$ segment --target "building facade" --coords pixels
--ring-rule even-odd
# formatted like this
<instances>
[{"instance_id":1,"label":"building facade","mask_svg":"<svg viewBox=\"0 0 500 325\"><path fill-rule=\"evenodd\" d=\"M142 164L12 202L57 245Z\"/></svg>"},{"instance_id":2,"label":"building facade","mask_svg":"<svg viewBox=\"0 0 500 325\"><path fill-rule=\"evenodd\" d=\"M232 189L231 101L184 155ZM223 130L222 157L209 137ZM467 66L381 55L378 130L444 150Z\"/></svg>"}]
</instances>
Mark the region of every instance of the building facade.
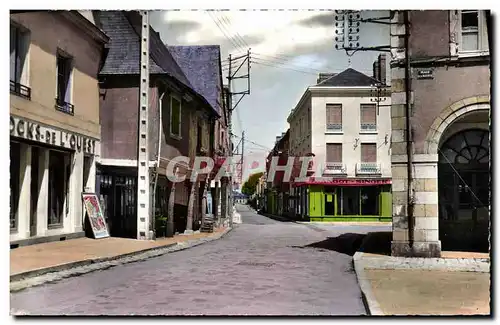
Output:
<instances>
[{"instance_id":1,"label":"building facade","mask_svg":"<svg viewBox=\"0 0 500 325\"><path fill-rule=\"evenodd\" d=\"M297 157L313 156L313 173L304 182L292 181L291 195L299 197L294 208L296 213L310 220L382 220L391 218L391 185L390 138L391 132L390 103L391 99L387 87L380 81L350 68L338 74L332 74L307 89L299 102L288 118L290 125L290 155Z\"/></svg>"},{"instance_id":2,"label":"building facade","mask_svg":"<svg viewBox=\"0 0 500 325\"><path fill-rule=\"evenodd\" d=\"M395 11L391 31L391 45L393 52L391 63L392 93L392 164L393 186L393 231L392 254L396 256L414 256L439 257L442 250L465 250L488 251L489 245L490 157L489 152L490 127L490 56L489 49L491 29L488 12L480 10L444 10L440 11Z\"/></svg>"},{"instance_id":3,"label":"building facade","mask_svg":"<svg viewBox=\"0 0 500 325\"><path fill-rule=\"evenodd\" d=\"M102 153L98 168L99 194L102 200L112 236L136 238L149 238L154 231L153 220L158 216L171 218L168 232L183 232L187 229L199 226L206 178L197 176L195 182L190 181L195 156L212 156L214 149L214 129L215 121L219 116L216 110L192 83L198 81L193 78L189 79L186 74L192 71L185 61L177 61L175 56L162 41L158 33L150 27L150 79L148 124L150 183L149 208L155 215L141 216L137 214L137 188L139 104L140 62L140 44L141 16L137 11L101 11L96 13L97 21L110 38L105 60L99 74L101 85L101 95ZM172 167L177 168L177 176L185 179L181 182L170 182L167 177L167 166L178 156L188 157L188 161L174 161ZM138 233L139 222L146 223L147 230L142 234Z\"/></svg>"},{"instance_id":4,"label":"building facade","mask_svg":"<svg viewBox=\"0 0 500 325\"><path fill-rule=\"evenodd\" d=\"M100 154L101 128L99 120L99 90L97 78L101 56L108 38L93 22L77 11L27 11L10 13L10 176L10 237L11 247L38 242L83 236L85 215L82 200L82 192L95 192L96 163Z\"/></svg>"}]
</instances>

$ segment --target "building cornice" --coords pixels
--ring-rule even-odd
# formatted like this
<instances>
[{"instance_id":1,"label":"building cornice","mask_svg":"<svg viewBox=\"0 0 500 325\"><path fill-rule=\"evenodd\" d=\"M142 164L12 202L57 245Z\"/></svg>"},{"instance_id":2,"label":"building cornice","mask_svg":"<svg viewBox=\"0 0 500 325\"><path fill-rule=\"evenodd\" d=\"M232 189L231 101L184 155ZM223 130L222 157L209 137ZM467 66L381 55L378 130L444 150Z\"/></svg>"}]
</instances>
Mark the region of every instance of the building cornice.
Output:
<instances>
[{"instance_id":1,"label":"building cornice","mask_svg":"<svg viewBox=\"0 0 500 325\"><path fill-rule=\"evenodd\" d=\"M100 29L97 26L76 10L69 11L56 11L74 25L79 28L86 34L96 41L103 44L109 42L109 37Z\"/></svg>"},{"instance_id":2,"label":"building cornice","mask_svg":"<svg viewBox=\"0 0 500 325\"><path fill-rule=\"evenodd\" d=\"M305 101L309 98L310 98L311 93L310 92L311 87L308 87L303 94L297 105L292 110L287 119L287 122L290 123L293 119L295 115L300 109L303 105Z\"/></svg>"}]
</instances>

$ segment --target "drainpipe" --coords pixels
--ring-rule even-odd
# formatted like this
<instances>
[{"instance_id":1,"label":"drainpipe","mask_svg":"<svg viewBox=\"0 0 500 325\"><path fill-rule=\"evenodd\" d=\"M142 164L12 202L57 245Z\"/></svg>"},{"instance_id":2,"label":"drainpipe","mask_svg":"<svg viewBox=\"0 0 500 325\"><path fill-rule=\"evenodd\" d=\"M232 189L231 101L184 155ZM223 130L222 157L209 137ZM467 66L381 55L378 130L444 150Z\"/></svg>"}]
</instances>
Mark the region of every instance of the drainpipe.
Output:
<instances>
[{"instance_id":1,"label":"drainpipe","mask_svg":"<svg viewBox=\"0 0 500 325\"><path fill-rule=\"evenodd\" d=\"M414 239L414 211L413 188L413 146L411 122L411 106L410 102L411 98L411 72L409 46L410 27L409 18L409 11L405 9L404 13L405 35L405 79L406 101L406 129L407 151L407 176L408 180L407 197L408 232L409 238L409 245L411 249L413 249Z\"/></svg>"},{"instance_id":2,"label":"drainpipe","mask_svg":"<svg viewBox=\"0 0 500 325\"><path fill-rule=\"evenodd\" d=\"M155 178L153 188L153 200L152 205L153 211L151 221L152 219L152 224L151 229L153 230L154 238L156 238L156 229L155 225L156 209L155 211L156 205L156 192L158 177L158 171L160 163L161 146L161 142L162 136L161 138L162 130L162 99L165 94L165 92L163 92L159 98L159 115L158 138L158 148L157 157Z\"/></svg>"}]
</instances>

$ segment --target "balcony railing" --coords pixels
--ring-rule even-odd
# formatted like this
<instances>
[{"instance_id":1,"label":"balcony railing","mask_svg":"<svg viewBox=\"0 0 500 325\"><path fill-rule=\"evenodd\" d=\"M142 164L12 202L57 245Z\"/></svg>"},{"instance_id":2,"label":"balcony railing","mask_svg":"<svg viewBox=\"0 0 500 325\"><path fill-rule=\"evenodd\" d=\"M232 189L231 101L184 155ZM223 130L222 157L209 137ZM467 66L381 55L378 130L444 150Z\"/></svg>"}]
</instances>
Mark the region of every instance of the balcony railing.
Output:
<instances>
[{"instance_id":1,"label":"balcony railing","mask_svg":"<svg viewBox=\"0 0 500 325\"><path fill-rule=\"evenodd\" d=\"M57 98L55 100L55 106L56 110L72 115L74 115L74 105L71 104L64 101L64 100Z\"/></svg>"},{"instance_id":2,"label":"balcony railing","mask_svg":"<svg viewBox=\"0 0 500 325\"><path fill-rule=\"evenodd\" d=\"M326 163L324 171L324 174L347 174L347 172L346 165L342 163Z\"/></svg>"},{"instance_id":3,"label":"balcony railing","mask_svg":"<svg viewBox=\"0 0 500 325\"><path fill-rule=\"evenodd\" d=\"M29 100L31 99L31 89L28 87L14 81L10 80L10 91L11 93Z\"/></svg>"},{"instance_id":4,"label":"balcony railing","mask_svg":"<svg viewBox=\"0 0 500 325\"><path fill-rule=\"evenodd\" d=\"M372 124L362 123L361 126L361 131L376 131L377 129L377 124Z\"/></svg>"},{"instance_id":5,"label":"balcony railing","mask_svg":"<svg viewBox=\"0 0 500 325\"><path fill-rule=\"evenodd\" d=\"M359 174L367 174L376 175L381 174L381 169L380 164L376 163L358 163L356 166L356 173Z\"/></svg>"},{"instance_id":6,"label":"balcony railing","mask_svg":"<svg viewBox=\"0 0 500 325\"><path fill-rule=\"evenodd\" d=\"M338 123L334 123L336 124L327 124L326 127L327 131L342 131L342 124Z\"/></svg>"}]
</instances>

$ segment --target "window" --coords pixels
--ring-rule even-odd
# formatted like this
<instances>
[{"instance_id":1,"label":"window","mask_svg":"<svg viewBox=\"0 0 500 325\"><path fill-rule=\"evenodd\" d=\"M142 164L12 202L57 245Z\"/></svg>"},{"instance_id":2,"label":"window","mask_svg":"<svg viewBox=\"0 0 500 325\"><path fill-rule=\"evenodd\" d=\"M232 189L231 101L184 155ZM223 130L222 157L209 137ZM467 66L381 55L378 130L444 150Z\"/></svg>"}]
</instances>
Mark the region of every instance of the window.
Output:
<instances>
[{"instance_id":1,"label":"window","mask_svg":"<svg viewBox=\"0 0 500 325\"><path fill-rule=\"evenodd\" d=\"M465 51L474 51L479 49L479 11L475 10L465 10L461 12L461 17L462 45L461 49Z\"/></svg>"},{"instance_id":2,"label":"window","mask_svg":"<svg viewBox=\"0 0 500 325\"><path fill-rule=\"evenodd\" d=\"M327 150L326 154L327 164L332 163L342 163L342 145L341 143L337 143L333 144L334 143L328 143L326 148Z\"/></svg>"},{"instance_id":3,"label":"window","mask_svg":"<svg viewBox=\"0 0 500 325\"><path fill-rule=\"evenodd\" d=\"M28 32L22 30L18 27L10 25L10 92L30 100L31 95L31 91L29 87L27 87L28 81L28 62L27 58L29 42Z\"/></svg>"},{"instance_id":4,"label":"window","mask_svg":"<svg viewBox=\"0 0 500 325\"><path fill-rule=\"evenodd\" d=\"M71 103L71 92L72 88L71 84L72 64L72 59L69 57L58 53L56 62L57 68L57 88L56 109L65 113L73 115L74 114L73 107Z\"/></svg>"},{"instance_id":5,"label":"window","mask_svg":"<svg viewBox=\"0 0 500 325\"><path fill-rule=\"evenodd\" d=\"M49 154L49 164L48 209L48 227L62 227L65 213L64 209L65 207L65 202L68 192L69 170L70 166L69 162L70 154L58 151L51 150ZM65 209L69 208L67 204Z\"/></svg>"},{"instance_id":6,"label":"window","mask_svg":"<svg viewBox=\"0 0 500 325\"><path fill-rule=\"evenodd\" d=\"M20 144L16 142L10 142L10 227L11 231L17 230L17 220L18 222L17 214L19 197L20 189Z\"/></svg>"},{"instance_id":7,"label":"window","mask_svg":"<svg viewBox=\"0 0 500 325\"><path fill-rule=\"evenodd\" d=\"M376 113L376 105L374 104L361 104L360 109L361 132L362 131L375 131L377 130Z\"/></svg>"},{"instance_id":8,"label":"window","mask_svg":"<svg viewBox=\"0 0 500 325\"><path fill-rule=\"evenodd\" d=\"M361 145L361 162L364 163L376 163L377 161L377 151L376 144L374 143L364 143L362 144Z\"/></svg>"},{"instance_id":9,"label":"window","mask_svg":"<svg viewBox=\"0 0 500 325\"><path fill-rule=\"evenodd\" d=\"M181 101L177 98L173 96L171 96L171 103L170 108L171 106L170 117L170 132L172 136L180 138L181 136Z\"/></svg>"},{"instance_id":10,"label":"window","mask_svg":"<svg viewBox=\"0 0 500 325\"><path fill-rule=\"evenodd\" d=\"M459 15L461 38L458 42L460 52L469 52L488 51L487 26L485 12L481 10L462 10Z\"/></svg>"},{"instance_id":11,"label":"window","mask_svg":"<svg viewBox=\"0 0 500 325\"><path fill-rule=\"evenodd\" d=\"M379 202L380 188L376 186L370 186L368 187L361 187L360 190L361 215L375 216L379 214Z\"/></svg>"},{"instance_id":12,"label":"window","mask_svg":"<svg viewBox=\"0 0 500 325\"><path fill-rule=\"evenodd\" d=\"M342 129L342 105L340 104L327 104L326 107L326 129L329 131L341 131Z\"/></svg>"}]
</instances>

